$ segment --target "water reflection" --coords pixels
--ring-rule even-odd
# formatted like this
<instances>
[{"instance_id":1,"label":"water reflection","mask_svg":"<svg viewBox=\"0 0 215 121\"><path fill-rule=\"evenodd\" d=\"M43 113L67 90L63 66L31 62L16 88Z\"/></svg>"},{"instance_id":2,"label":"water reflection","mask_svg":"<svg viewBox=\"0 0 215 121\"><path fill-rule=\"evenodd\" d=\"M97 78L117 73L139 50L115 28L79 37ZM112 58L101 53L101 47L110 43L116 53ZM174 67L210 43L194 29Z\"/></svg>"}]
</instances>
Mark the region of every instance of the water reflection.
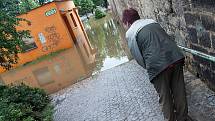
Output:
<instances>
[{"instance_id":1,"label":"water reflection","mask_svg":"<svg viewBox=\"0 0 215 121\"><path fill-rule=\"evenodd\" d=\"M118 26L117 25L111 17L112 16L108 16L104 18L103 19L97 20L92 19L88 21L84 22L87 33L91 43L93 47L97 49L96 63L96 67L95 71L102 71L116 66L126 62L129 61L130 55L124 51L125 42L120 36L120 27Z\"/></svg>"}]
</instances>

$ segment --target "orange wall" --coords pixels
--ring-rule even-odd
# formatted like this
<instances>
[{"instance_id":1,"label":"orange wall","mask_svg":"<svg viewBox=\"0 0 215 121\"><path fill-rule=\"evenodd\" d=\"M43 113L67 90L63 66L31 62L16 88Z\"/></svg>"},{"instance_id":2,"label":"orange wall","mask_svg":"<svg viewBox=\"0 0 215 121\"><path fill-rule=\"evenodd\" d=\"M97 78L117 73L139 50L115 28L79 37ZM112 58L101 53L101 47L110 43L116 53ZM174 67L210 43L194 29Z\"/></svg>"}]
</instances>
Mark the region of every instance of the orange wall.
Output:
<instances>
[{"instance_id":1,"label":"orange wall","mask_svg":"<svg viewBox=\"0 0 215 121\"><path fill-rule=\"evenodd\" d=\"M67 11L72 9L76 7L75 6L73 2L74 1L66 1L62 2L55 2L59 10L62 10Z\"/></svg>"},{"instance_id":2,"label":"orange wall","mask_svg":"<svg viewBox=\"0 0 215 121\"><path fill-rule=\"evenodd\" d=\"M19 16L18 17L26 19L30 21L32 25L29 25L25 22L21 22L19 27L18 25L17 29L20 30L30 30L31 35L34 39L38 47L37 49L32 50L28 52L19 54L19 63L14 66L18 66L24 64L24 63L32 61L43 55L49 54L51 52L55 52L55 51L67 48L71 48L73 44L71 37L66 26L65 25L57 6L55 2L53 2L40 7L35 9L31 11L26 14L23 14ZM50 16L45 16L45 12L50 10L55 8L58 12ZM42 33L45 37L46 41L45 45L41 43L39 37L38 33ZM72 1L68 2L63 2L62 3L61 3L63 7L59 7L61 8L66 7L67 10L69 5L65 5L65 4L69 3L70 6ZM0 69L0 73L1 72L5 71L1 68ZM70 7L74 7L74 3L73 5Z\"/></svg>"},{"instance_id":3,"label":"orange wall","mask_svg":"<svg viewBox=\"0 0 215 121\"><path fill-rule=\"evenodd\" d=\"M80 80L84 77L93 72L89 68L95 61L95 54L90 51L94 49L92 49L85 31L76 9L72 1L66 1L62 2L53 2L45 5L41 7L35 9L26 14L21 15L18 17L24 18L32 22L30 26L25 22L21 22L21 25L16 28L19 30L30 30L30 32L35 41L38 48L25 53L19 54L19 62L16 66L20 67L11 70L0 74L0 84L2 80L5 85L14 84L18 84L23 83L33 87L38 87L44 89L50 93L54 92L74 83L78 80ZM24 63L32 61L42 56L62 49L67 49L56 56L43 60L39 63L20 66ZM50 10L53 8L57 10L56 13L50 16L45 16L45 12ZM46 40L46 44L42 44L39 38L38 33L43 33ZM60 12L63 8L71 11ZM3 72L4 70L0 68L0 72ZM75 28L74 24L75 22L77 26Z\"/></svg>"},{"instance_id":4,"label":"orange wall","mask_svg":"<svg viewBox=\"0 0 215 121\"><path fill-rule=\"evenodd\" d=\"M83 60L84 60L86 64L88 64L93 63L94 59L94 56L92 56L96 53L93 53L93 49L90 44L89 40L86 34L85 30L81 21L77 12L77 9L73 9L72 11L65 13L65 15L68 19L68 23L67 26L72 36L73 34L73 38L76 42L76 47L77 45L80 52L81 53L82 53ZM77 27L74 27L74 23L71 17L71 13L73 15L75 23L76 23Z\"/></svg>"},{"instance_id":5,"label":"orange wall","mask_svg":"<svg viewBox=\"0 0 215 121\"><path fill-rule=\"evenodd\" d=\"M4 73L0 76L3 80L4 84L17 84L24 83L32 87L38 87L46 90L47 92L52 93L64 88L65 87L72 84L77 83L75 82L81 78L82 78L86 77L89 72L86 71L82 63L81 64L81 59L76 49L76 47L63 51L56 56L52 58L48 59L36 64L23 66L16 69ZM40 83L42 82L43 84Z\"/></svg>"}]
</instances>

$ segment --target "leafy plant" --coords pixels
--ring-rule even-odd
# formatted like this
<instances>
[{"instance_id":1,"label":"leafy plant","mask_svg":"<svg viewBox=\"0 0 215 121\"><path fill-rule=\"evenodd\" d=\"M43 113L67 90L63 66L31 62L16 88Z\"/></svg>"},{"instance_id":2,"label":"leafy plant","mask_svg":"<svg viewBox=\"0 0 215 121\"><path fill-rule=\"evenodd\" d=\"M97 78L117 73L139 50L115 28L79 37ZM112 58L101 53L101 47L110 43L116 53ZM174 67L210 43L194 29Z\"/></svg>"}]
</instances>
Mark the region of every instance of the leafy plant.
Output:
<instances>
[{"instance_id":1,"label":"leafy plant","mask_svg":"<svg viewBox=\"0 0 215 121\"><path fill-rule=\"evenodd\" d=\"M27 86L22 84L23 85L9 87L5 86L0 86L0 121L52 121L53 107L50 103L50 99L46 93L43 90L35 88L31 88Z\"/></svg>"},{"instance_id":2,"label":"leafy plant","mask_svg":"<svg viewBox=\"0 0 215 121\"><path fill-rule=\"evenodd\" d=\"M108 1L106 0L73 0L73 1L75 4L79 9L80 16L81 15L86 15L86 14L91 12L91 13L95 12L93 11L98 7L96 6L105 7L107 8L108 4Z\"/></svg>"},{"instance_id":3,"label":"leafy plant","mask_svg":"<svg viewBox=\"0 0 215 121\"><path fill-rule=\"evenodd\" d=\"M22 30L18 31L15 27L20 25L18 24L22 21L26 21L27 22L29 21L19 18L16 17L16 16L31 9L35 7L32 0L20 0L22 1L14 0L0 0L0 66L8 70L12 68L12 66L18 62L18 53L22 52L21 51L21 49L24 45L24 42L21 40L24 38L29 38L30 36L29 31L25 30Z\"/></svg>"},{"instance_id":4,"label":"leafy plant","mask_svg":"<svg viewBox=\"0 0 215 121\"><path fill-rule=\"evenodd\" d=\"M92 0L95 5L97 6L106 7L108 3L108 1L106 0Z\"/></svg>"},{"instance_id":5,"label":"leafy plant","mask_svg":"<svg viewBox=\"0 0 215 121\"><path fill-rule=\"evenodd\" d=\"M104 12L97 8L95 11L95 18L98 19L105 17L106 15Z\"/></svg>"},{"instance_id":6,"label":"leafy plant","mask_svg":"<svg viewBox=\"0 0 215 121\"><path fill-rule=\"evenodd\" d=\"M94 4L92 0L74 0L75 5L79 8L79 13L82 15L87 15L87 13L89 13L93 12L94 6Z\"/></svg>"},{"instance_id":7,"label":"leafy plant","mask_svg":"<svg viewBox=\"0 0 215 121\"><path fill-rule=\"evenodd\" d=\"M24 13L29 11L39 6L39 3L38 3L33 0L20 0L19 6L20 10L20 13Z\"/></svg>"}]
</instances>

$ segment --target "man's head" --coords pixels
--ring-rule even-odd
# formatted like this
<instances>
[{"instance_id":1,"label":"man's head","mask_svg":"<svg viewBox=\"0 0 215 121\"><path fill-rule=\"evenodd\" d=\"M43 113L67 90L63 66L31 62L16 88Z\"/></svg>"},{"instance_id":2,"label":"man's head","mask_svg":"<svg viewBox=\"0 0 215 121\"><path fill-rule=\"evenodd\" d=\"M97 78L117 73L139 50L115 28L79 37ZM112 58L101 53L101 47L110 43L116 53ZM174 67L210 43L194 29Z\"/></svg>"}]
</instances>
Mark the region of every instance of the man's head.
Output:
<instances>
[{"instance_id":1,"label":"man's head","mask_svg":"<svg viewBox=\"0 0 215 121\"><path fill-rule=\"evenodd\" d=\"M123 16L122 20L125 26L128 28L137 20L141 18L140 17L137 11L131 8L127 9L126 8L123 12Z\"/></svg>"}]
</instances>

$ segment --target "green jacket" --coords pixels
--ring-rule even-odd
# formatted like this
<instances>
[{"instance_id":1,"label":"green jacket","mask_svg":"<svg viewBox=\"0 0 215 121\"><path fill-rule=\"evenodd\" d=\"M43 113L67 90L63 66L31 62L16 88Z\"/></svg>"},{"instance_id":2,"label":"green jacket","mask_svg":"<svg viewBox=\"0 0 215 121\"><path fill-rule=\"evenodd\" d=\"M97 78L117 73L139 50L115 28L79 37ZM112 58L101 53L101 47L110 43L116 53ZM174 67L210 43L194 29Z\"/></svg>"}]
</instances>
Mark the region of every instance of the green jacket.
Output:
<instances>
[{"instance_id":1,"label":"green jacket","mask_svg":"<svg viewBox=\"0 0 215 121\"><path fill-rule=\"evenodd\" d=\"M148 71L149 78L151 82L155 77L163 71L169 66L182 59L184 59L184 55L176 44L176 42L170 38L170 37L165 31L158 23L154 22L148 22L148 24L145 24L145 21L148 21L148 19L145 20L141 19L132 24L128 31L127 30L126 36L128 43L129 48L133 56L138 63Z\"/></svg>"}]
</instances>

